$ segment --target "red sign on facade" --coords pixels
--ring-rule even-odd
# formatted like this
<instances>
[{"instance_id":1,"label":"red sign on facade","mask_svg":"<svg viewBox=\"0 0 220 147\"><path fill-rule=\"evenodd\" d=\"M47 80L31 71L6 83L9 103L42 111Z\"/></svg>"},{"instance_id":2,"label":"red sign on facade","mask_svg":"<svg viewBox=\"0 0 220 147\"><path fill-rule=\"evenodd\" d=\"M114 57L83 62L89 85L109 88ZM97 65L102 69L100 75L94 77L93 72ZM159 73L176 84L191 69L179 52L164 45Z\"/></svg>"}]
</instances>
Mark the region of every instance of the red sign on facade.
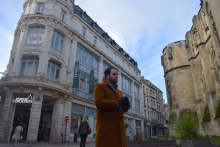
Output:
<instances>
[{"instance_id":1,"label":"red sign on facade","mask_svg":"<svg viewBox=\"0 0 220 147\"><path fill-rule=\"evenodd\" d=\"M69 119L68 115L67 117L66 115L65 120L68 121Z\"/></svg>"}]
</instances>

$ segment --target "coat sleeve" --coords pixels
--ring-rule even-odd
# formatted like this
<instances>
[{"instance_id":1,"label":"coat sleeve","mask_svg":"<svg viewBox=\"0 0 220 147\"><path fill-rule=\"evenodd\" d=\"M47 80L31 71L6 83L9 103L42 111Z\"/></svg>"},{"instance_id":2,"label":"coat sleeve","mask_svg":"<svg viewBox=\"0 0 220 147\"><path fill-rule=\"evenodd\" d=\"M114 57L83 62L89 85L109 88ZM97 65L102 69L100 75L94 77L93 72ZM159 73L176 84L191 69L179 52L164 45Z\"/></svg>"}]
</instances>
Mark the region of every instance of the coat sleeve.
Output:
<instances>
[{"instance_id":1,"label":"coat sleeve","mask_svg":"<svg viewBox=\"0 0 220 147\"><path fill-rule=\"evenodd\" d=\"M108 108L116 108L117 106L117 100L108 100L104 99L104 90L101 84L96 84L95 89L94 87L94 92L93 97L94 95L94 100L96 107L101 109Z\"/></svg>"}]
</instances>

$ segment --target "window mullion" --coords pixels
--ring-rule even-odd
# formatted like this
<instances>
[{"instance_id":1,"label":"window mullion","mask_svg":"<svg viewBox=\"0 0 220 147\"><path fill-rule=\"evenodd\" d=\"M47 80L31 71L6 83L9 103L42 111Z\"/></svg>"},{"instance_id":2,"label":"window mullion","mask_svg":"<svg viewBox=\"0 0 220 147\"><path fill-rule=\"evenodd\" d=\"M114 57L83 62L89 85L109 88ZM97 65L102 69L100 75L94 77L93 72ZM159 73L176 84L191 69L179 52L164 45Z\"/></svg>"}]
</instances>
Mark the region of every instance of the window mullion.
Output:
<instances>
[{"instance_id":1,"label":"window mullion","mask_svg":"<svg viewBox=\"0 0 220 147\"><path fill-rule=\"evenodd\" d=\"M60 51L61 53L60 47L61 35L61 33L58 38L59 38L58 41L58 51Z\"/></svg>"},{"instance_id":2,"label":"window mullion","mask_svg":"<svg viewBox=\"0 0 220 147\"><path fill-rule=\"evenodd\" d=\"M51 70L51 66L52 66L50 62L49 64L49 77L48 78L50 79Z\"/></svg>"},{"instance_id":3,"label":"window mullion","mask_svg":"<svg viewBox=\"0 0 220 147\"><path fill-rule=\"evenodd\" d=\"M57 66L53 66L55 67L54 76L53 78L55 81L56 75Z\"/></svg>"},{"instance_id":4,"label":"window mullion","mask_svg":"<svg viewBox=\"0 0 220 147\"><path fill-rule=\"evenodd\" d=\"M32 70L31 75L33 78L33 73L35 64L35 60L33 60Z\"/></svg>"},{"instance_id":5,"label":"window mullion","mask_svg":"<svg viewBox=\"0 0 220 147\"><path fill-rule=\"evenodd\" d=\"M27 59L24 71L25 76L26 75L26 71L28 63L29 60Z\"/></svg>"}]
</instances>

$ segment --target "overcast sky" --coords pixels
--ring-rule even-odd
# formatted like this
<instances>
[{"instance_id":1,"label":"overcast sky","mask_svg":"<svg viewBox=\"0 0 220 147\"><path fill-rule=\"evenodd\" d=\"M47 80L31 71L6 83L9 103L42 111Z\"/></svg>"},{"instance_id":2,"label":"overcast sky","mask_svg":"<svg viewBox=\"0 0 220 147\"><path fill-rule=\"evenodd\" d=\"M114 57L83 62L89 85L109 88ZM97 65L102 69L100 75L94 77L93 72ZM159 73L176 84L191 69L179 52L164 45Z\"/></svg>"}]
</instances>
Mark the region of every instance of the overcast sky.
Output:
<instances>
[{"instance_id":1,"label":"overcast sky","mask_svg":"<svg viewBox=\"0 0 220 147\"><path fill-rule=\"evenodd\" d=\"M200 0L126 0L75 0L75 4L80 6L93 20L97 22L100 27L104 30L133 58L138 62L138 66L141 71L141 75L146 79L150 80L153 84L163 91L164 95L163 96L166 101L166 93L163 69L161 65L161 57L164 47L173 42L185 39L186 32L189 31L192 25L192 19L194 15L197 15L200 8ZM1 31L0 40L0 72L4 72L7 66L14 37L14 33L19 19L23 10L23 4L25 0L0 0L0 33Z\"/></svg>"}]
</instances>

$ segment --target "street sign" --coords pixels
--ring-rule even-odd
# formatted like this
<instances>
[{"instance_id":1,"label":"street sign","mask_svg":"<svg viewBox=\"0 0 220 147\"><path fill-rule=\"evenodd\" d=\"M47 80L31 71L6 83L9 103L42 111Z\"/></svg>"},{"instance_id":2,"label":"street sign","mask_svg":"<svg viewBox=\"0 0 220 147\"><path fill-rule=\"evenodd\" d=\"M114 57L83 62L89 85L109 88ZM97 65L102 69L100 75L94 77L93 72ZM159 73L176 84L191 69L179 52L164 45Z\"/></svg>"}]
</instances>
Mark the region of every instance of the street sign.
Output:
<instances>
[{"instance_id":1,"label":"street sign","mask_svg":"<svg viewBox=\"0 0 220 147\"><path fill-rule=\"evenodd\" d=\"M68 115L67 117L66 115L65 120L68 121L69 119Z\"/></svg>"}]
</instances>

